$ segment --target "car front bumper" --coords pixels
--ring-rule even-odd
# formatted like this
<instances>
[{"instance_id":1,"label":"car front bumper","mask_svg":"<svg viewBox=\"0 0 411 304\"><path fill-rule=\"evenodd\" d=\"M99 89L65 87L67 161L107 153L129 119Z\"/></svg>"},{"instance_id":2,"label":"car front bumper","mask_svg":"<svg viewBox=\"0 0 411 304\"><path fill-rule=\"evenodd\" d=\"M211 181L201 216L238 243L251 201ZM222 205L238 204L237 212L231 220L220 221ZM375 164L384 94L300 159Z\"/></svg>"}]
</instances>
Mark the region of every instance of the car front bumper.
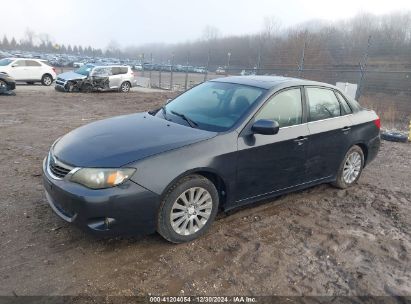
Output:
<instances>
[{"instance_id":1,"label":"car front bumper","mask_svg":"<svg viewBox=\"0 0 411 304\"><path fill-rule=\"evenodd\" d=\"M96 190L90 189L78 184L62 179L55 179L47 172L46 159L43 163L43 181L47 200L54 212L66 221L70 222L91 233L104 236L127 235L137 235L154 233L156 230L156 222L158 209L160 202L160 196L144 188L130 180L116 187Z\"/></svg>"},{"instance_id":2,"label":"car front bumper","mask_svg":"<svg viewBox=\"0 0 411 304\"><path fill-rule=\"evenodd\" d=\"M16 83L14 81L10 81L6 84L8 85L8 90L15 90L16 87Z\"/></svg>"}]
</instances>

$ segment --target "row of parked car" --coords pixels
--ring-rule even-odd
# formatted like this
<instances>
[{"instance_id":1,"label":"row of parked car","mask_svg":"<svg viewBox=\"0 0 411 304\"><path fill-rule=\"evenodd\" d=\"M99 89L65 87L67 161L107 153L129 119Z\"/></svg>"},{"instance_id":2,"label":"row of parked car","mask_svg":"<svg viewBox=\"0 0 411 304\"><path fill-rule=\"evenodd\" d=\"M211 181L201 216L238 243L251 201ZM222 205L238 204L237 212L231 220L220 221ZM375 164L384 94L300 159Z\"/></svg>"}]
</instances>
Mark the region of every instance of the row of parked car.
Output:
<instances>
[{"instance_id":1,"label":"row of parked car","mask_svg":"<svg viewBox=\"0 0 411 304\"><path fill-rule=\"evenodd\" d=\"M57 75L55 68L49 64L46 60L33 58L4 58L0 60L0 91L4 92L14 90L16 81L25 82L28 84L40 83L46 86L52 85L54 81L56 90L67 92L79 91L90 92L96 90L118 90L122 92L128 92L130 88L136 85L136 81L133 71L130 66L118 65L106 65L86 64L76 70L63 73Z\"/></svg>"},{"instance_id":2,"label":"row of parked car","mask_svg":"<svg viewBox=\"0 0 411 304\"><path fill-rule=\"evenodd\" d=\"M138 64L134 65L134 69L138 71L144 70L149 71L166 71L171 72L169 71L180 72L199 73L203 73L203 74L207 72L207 67L188 66L177 64L178 65L164 64L145 63L143 64Z\"/></svg>"}]
</instances>

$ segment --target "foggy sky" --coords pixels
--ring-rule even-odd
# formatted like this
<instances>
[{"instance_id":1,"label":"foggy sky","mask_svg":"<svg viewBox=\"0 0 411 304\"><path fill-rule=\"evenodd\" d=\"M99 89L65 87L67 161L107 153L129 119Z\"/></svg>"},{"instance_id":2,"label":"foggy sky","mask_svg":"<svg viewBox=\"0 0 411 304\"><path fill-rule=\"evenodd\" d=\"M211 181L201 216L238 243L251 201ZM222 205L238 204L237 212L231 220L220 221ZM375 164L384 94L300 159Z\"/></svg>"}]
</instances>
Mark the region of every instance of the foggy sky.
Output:
<instances>
[{"instance_id":1,"label":"foggy sky","mask_svg":"<svg viewBox=\"0 0 411 304\"><path fill-rule=\"evenodd\" d=\"M9 37L14 36L19 40L23 37L25 30L29 28L37 33L49 33L55 42L103 48L114 38L122 47L161 42L168 43L183 42L200 38L206 25L217 27L223 35L236 35L254 33L262 29L264 16L275 16L280 20L283 27L294 25L313 19L322 19L331 21L349 18L360 12L369 12L375 14L382 14L394 11L411 10L411 0L346 0L342 1L322 0L280 0L159 0L155 1L119 0L36 0L13 0L6 9L1 8L0 29L0 38L5 34Z\"/></svg>"}]
</instances>

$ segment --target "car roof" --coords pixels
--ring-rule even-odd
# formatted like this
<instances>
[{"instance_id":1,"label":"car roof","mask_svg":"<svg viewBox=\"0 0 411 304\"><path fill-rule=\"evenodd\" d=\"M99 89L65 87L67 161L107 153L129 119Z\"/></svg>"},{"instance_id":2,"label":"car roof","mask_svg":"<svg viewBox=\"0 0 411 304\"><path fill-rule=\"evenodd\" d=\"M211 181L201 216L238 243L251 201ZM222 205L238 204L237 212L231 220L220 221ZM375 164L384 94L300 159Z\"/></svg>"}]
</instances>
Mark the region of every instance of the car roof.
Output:
<instances>
[{"instance_id":1,"label":"car roof","mask_svg":"<svg viewBox=\"0 0 411 304\"><path fill-rule=\"evenodd\" d=\"M232 83L246 85L257 87L269 90L281 85L293 86L306 85L321 86L333 88L337 88L335 86L326 83L296 78L279 76L261 76L251 75L249 76L230 76L211 80L209 81Z\"/></svg>"}]
</instances>

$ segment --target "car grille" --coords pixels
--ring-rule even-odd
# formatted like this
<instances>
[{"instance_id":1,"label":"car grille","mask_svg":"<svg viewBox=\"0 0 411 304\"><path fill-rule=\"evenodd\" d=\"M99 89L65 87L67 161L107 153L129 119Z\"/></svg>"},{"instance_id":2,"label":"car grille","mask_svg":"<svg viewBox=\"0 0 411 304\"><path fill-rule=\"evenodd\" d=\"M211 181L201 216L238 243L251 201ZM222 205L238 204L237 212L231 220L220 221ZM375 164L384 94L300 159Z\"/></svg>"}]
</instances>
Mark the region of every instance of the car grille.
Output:
<instances>
[{"instance_id":1,"label":"car grille","mask_svg":"<svg viewBox=\"0 0 411 304\"><path fill-rule=\"evenodd\" d=\"M49 155L49 163L48 161L49 172L55 177L59 178L63 178L74 168L67 165L66 165L55 159L55 157L50 154Z\"/></svg>"}]
</instances>

